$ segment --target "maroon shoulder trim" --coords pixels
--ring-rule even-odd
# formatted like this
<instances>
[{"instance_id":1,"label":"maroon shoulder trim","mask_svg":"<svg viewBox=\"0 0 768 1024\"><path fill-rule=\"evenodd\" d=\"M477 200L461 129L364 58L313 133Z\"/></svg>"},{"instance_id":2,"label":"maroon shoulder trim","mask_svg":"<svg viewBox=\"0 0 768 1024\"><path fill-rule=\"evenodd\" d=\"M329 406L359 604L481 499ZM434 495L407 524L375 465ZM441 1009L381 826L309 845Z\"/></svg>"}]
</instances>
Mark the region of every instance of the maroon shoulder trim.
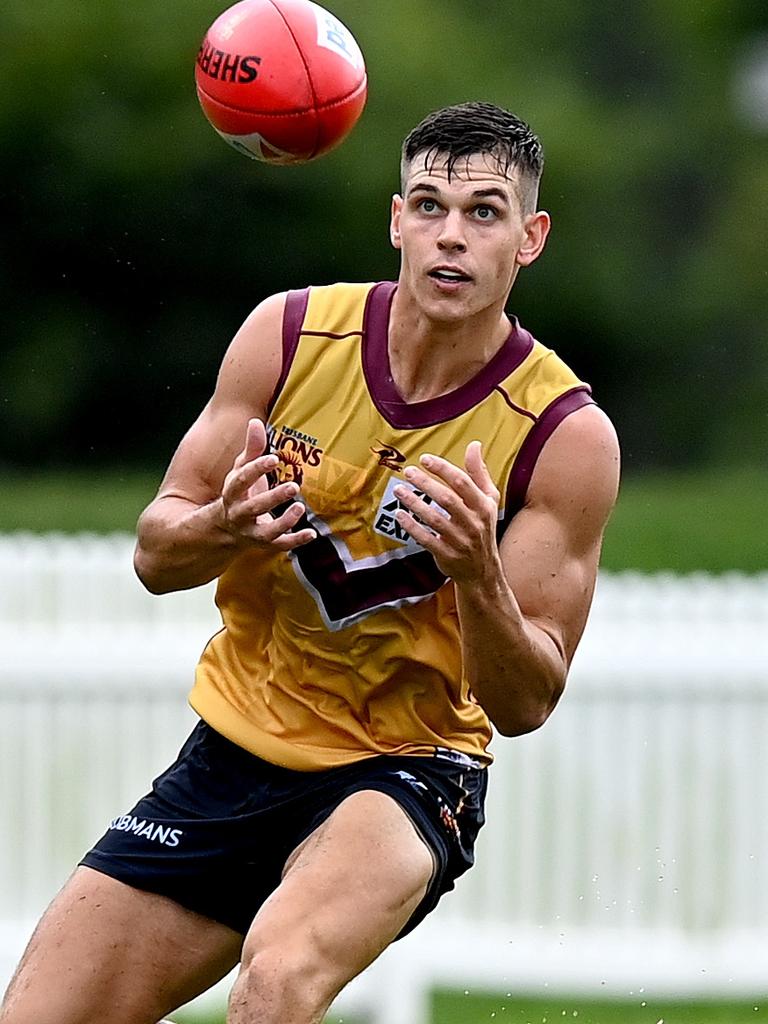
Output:
<instances>
[{"instance_id":1,"label":"maroon shoulder trim","mask_svg":"<svg viewBox=\"0 0 768 1024\"><path fill-rule=\"evenodd\" d=\"M308 337L321 337L336 340L344 340L351 337L361 337L364 331L361 330L350 331L345 333L334 333L326 331L317 331L303 330L301 335Z\"/></svg>"},{"instance_id":2,"label":"maroon shoulder trim","mask_svg":"<svg viewBox=\"0 0 768 1024\"><path fill-rule=\"evenodd\" d=\"M580 385L557 397L543 411L523 442L513 464L507 487L503 527L505 527L523 505L532 474L539 456L546 442L559 424L570 414L587 405L595 404L588 385Z\"/></svg>"},{"instance_id":3,"label":"maroon shoulder trim","mask_svg":"<svg viewBox=\"0 0 768 1024\"><path fill-rule=\"evenodd\" d=\"M535 423L538 422L538 417L532 412L518 405L512 401L508 393L501 385L497 385L494 390L501 394L502 397L506 404L515 412L530 419Z\"/></svg>"},{"instance_id":4,"label":"maroon shoulder trim","mask_svg":"<svg viewBox=\"0 0 768 1024\"><path fill-rule=\"evenodd\" d=\"M298 290L292 290L287 293L283 316L282 331L282 364L280 374L267 408L267 414L269 415L285 383L293 361L298 344L309 300L310 288Z\"/></svg>"}]
</instances>

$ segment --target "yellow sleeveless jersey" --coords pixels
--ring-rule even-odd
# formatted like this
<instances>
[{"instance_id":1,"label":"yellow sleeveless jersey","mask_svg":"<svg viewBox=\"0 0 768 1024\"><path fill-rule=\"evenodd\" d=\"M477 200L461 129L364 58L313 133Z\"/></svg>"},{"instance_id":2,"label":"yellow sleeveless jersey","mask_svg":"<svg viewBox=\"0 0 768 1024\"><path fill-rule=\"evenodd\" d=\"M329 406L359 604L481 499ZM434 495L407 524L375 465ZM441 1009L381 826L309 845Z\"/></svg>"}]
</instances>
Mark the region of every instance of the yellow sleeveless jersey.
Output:
<instances>
[{"instance_id":1,"label":"yellow sleeveless jersey","mask_svg":"<svg viewBox=\"0 0 768 1024\"><path fill-rule=\"evenodd\" d=\"M202 653L190 701L202 718L236 744L271 762L301 770L316 770L382 754L428 755L447 749L487 763L491 726L464 679L453 585L438 569L431 555L409 538L396 521L395 485L405 483L401 471L425 452L437 453L462 467L467 443L480 438L488 468L501 494L499 534L522 505L536 459L548 437L565 416L591 401L590 393L558 357L514 322L506 343L475 377L448 395L415 403L404 402L393 381L388 359L388 323L395 284L388 282L312 288L288 294L283 326L283 368L269 412L268 433L272 449L280 456L278 479L298 481L307 513L300 526L312 525L317 539L291 553L257 550L240 554L220 578L216 595L224 626Z\"/></svg>"}]
</instances>

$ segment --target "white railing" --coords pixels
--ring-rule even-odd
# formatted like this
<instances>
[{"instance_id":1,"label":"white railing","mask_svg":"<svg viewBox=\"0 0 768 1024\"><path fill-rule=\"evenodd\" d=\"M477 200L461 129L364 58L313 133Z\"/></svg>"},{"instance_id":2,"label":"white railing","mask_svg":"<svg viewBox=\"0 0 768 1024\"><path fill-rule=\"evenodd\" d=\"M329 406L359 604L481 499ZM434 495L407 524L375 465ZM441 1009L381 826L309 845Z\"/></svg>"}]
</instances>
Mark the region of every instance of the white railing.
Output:
<instances>
[{"instance_id":1,"label":"white railing","mask_svg":"<svg viewBox=\"0 0 768 1024\"><path fill-rule=\"evenodd\" d=\"M521 990L612 993L756 994L768 984L768 575L682 578L602 575L588 628L561 705L543 730L517 740L496 740L486 826L479 839L477 865L416 933L394 946L339 1002L343 1010L362 1008L379 1024L422 1024L427 988L435 983ZM0 539L0 986L32 924L76 861L111 818L128 808L175 753L195 719L185 700L197 654L219 623L210 588L159 598L146 594L131 574L131 539L15 536Z\"/></svg>"}]
</instances>

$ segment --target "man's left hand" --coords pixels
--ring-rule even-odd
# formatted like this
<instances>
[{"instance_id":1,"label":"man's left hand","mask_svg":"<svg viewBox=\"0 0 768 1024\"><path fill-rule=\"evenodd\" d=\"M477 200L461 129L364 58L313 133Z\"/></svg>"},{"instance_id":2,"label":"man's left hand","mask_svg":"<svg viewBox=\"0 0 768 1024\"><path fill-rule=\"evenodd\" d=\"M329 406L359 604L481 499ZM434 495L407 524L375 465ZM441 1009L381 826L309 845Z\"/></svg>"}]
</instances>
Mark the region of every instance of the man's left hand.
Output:
<instances>
[{"instance_id":1,"label":"man's left hand","mask_svg":"<svg viewBox=\"0 0 768 1024\"><path fill-rule=\"evenodd\" d=\"M407 481L432 499L435 504L428 504L414 491L401 484L394 489L395 495L409 511L399 510L396 514L397 520L413 539L432 554L439 569L447 576L460 583L480 583L495 576L501 569L496 537L500 496L483 459L481 442L473 440L466 449L464 470L438 455L425 454L420 457L421 469L411 465L403 471Z\"/></svg>"}]
</instances>

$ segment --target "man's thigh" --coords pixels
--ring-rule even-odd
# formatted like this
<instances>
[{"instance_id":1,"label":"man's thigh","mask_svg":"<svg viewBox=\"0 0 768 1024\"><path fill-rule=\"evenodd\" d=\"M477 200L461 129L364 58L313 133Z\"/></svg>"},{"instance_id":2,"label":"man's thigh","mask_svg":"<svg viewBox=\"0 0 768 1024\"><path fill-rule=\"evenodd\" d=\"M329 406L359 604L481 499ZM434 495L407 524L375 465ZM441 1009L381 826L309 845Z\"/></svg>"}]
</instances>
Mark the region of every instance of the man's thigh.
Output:
<instances>
[{"instance_id":1,"label":"man's thigh","mask_svg":"<svg viewBox=\"0 0 768 1024\"><path fill-rule=\"evenodd\" d=\"M79 867L52 903L36 929L7 993L0 1013L1 1024L90 1024L99 1019L115 1024L155 1024L162 1016L208 989L238 962L243 936L227 927L184 908L165 897L138 890L87 867Z\"/></svg>"},{"instance_id":2,"label":"man's thigh","mask_svg":"<svg viewBox=\"0 0 768 1024\"><path fill-rule=\"evenodd\" d=\"M270 961L270 950L301 966L308 974L319 973L330 998L378 956L403 929L427 892L435 867L435 857L402 807L392 797L375 790L360 790L345 798L327 819L302 844L288 862L281 884L260 909L248 934L243 951L243 966L246 970L254 960Z\"/></svg>"}]
</instances>

